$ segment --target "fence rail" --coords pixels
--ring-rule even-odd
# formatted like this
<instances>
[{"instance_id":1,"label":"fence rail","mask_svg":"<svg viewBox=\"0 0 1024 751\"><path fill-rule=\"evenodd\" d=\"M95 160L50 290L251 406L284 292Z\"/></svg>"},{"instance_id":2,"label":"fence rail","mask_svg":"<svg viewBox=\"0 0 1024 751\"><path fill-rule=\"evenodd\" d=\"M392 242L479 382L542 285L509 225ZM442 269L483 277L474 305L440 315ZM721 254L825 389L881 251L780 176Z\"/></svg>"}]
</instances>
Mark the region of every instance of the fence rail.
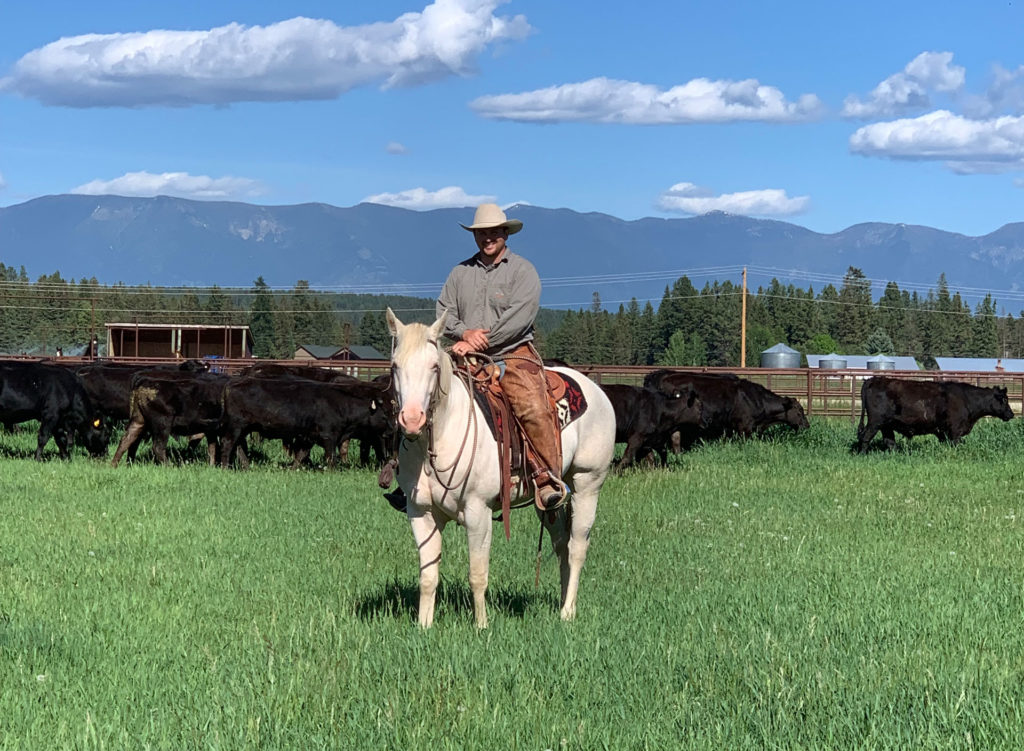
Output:
<instances>
[{"instance_id":1,"label":"fence rail","mask_svg":"<svg viewBox=\"0 0 1024 751\"><path fill-rule=\"evenodd\" d=\"M999 386L1007 388L1010 404L1016 414L1024 414L1024 373L1003 373L968 371L902 371L828 370L813 368L781 369L759 368L671 368L680 372L720 374L732 374L760 384L780 395L797 398L804 407L807 416L832 417L846 417L856 424L861 410L860 390L864 381L878 375L921 381L958 381L984 387ZM389 371L390 363L385 360L342 360L324 361L208 358L207 362L218 372L233 374L256 363L271 363L285 365L310 365L332 369L368 380ZM625 366L586 364L572 366L599 384L623 383L641 386L646 375L661 368L654 366ZM120 357L99 359L94 362L163 365L175 363L174 359ZM87 358L65 357L59 361L68 364L87 364L94 361ZM40 361L38 357L9 357L1 359Z\"/></svg>"}]
</instances>

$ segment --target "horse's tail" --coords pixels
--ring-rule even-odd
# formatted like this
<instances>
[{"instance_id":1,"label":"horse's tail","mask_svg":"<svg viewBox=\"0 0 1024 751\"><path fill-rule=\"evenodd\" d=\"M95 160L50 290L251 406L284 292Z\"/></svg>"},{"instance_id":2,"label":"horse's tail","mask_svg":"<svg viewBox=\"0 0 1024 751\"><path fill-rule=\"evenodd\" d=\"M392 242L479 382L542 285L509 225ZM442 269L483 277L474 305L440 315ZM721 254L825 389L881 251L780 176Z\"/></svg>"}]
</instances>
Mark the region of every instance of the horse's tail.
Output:
<instances>
[{"instance_id":1,"label":"horse's tail","mask_svg":"<svg viewBox=\"0 0 1024 751\"><path fill-rule=\"evenodd\" d=\"M865 392L867 387L868 381L866 381L862 384L861 395L861 403L860 418L858 428L858 439L863 433L865 427L866 417L866 404L867 400L865 396Z\"/></svg>"}]
</instances>

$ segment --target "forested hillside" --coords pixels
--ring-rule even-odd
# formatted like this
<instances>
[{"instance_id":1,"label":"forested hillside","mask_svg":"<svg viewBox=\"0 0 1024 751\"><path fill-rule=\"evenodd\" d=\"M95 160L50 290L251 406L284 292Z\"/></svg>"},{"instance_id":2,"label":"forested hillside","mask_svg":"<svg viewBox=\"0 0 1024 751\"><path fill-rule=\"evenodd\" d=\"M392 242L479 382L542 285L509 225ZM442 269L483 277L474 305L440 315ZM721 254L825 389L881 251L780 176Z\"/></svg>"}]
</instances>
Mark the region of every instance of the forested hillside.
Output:
<instances>
[{"instance_id":1,"label":"forested hillside","mask_svg":"<svg viewBox=\"0 0 1024 751\"><path fill-rule=\"evenodd\" d=\"M385 353L391 351L383 311L390 305L405 321L433 321L434 299L392 295L360 295L318 291L302 279L289 289L272 288L259 278L247 289L102 285L94 279L64 280L59 272L30 281L25 270L0 265L0 352L52 354L59 345L67 355L90 340L93 331L103 339L104 322L170 322L251 325L255 340L255 353L262 357L291 357L299 344L367 344ZM989 294L972 309L940 274L936 287L925 295L901 289L891 281L879 296L861 271L850 266L839 289L830 283L818 291L779 282L749 292L747 302L747 365L757 365L761 351L781 341L805 353L881 353L913 356L926 365L935 356L1024 357L1024 322L1018 317L997 315L997 303ZM730 281L708 283L698 290L685 275L666 288L658 306L634 299L614 312L604 309L596 292L591 308L572 311L542 310L538 320L538 341L544 355L578 363L730 366L739 363L742 289Z\"/></svg>"},{"instance_id":2,"label":"forested hillside","mask_svg":"<svg viewBox=\"0 0 1024 751\"><path fill-rule=\"evenodd\" d=\"M949 290L944 273L925 296L900 289L896 282L889 282L877 300L869 281L860 270L850 266L839 289L830 283L818 291L776 281L747 295L747 366L757 366L761 352L779 341L806 353L911 355L929 367L938 356L1024 357L1024 321L1011 315L997 316L997 302L989 294L972 310L958 292ZM569 312L560 326L544 342L545 352L572 362L704 366L736 366L740 358L742 288L729 281L709 283L698 291L684 275L665 291L657 310L649 302L642 307L634 300L613 314L595 305L589 310Z\"/></svg>"}]
</instances>

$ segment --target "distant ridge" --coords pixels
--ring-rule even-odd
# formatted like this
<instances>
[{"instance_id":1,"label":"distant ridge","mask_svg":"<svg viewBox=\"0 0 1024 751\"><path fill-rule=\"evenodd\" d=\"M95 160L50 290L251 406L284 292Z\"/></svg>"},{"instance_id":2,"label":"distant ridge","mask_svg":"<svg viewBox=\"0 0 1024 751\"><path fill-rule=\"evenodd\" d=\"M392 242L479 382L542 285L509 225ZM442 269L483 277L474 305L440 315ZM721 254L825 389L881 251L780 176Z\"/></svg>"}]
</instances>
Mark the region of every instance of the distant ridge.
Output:
<instances>
[{"instance_id":1,"label":"distant ridge","mask_svg":"<svg viewBox=\"0 0 1024 751\"><path fill-rule=\"evenodd\" d=\"M247 286L260 274L272 286L291 286L300 278L316 285L440 285L450 267L473 253L472 239L457 224L471 215L471 209L442 209L418 212L371 203L344 208L320 203L280 206L198 201L168 197L144 198L57 194L0 209L0 262L13 267L24 265L32 278L58 270L69 280L95 276L102 283ZM860 268L868 278L933 285L943 271L952 289L1007 290L1024 289L1024 223L1011 223L978 238L915 225L872 223L857 224L834 234L820 234L794 224L715 212L694 218L622 220L608 215L520 204L508 212L526 223L510 246L533 260L546 284L544 304L587 303L596 290L607 304L632 297L657 299L678 274L625 283L609 279L569 283L567 277L590 277L746 265L842 276L850 265ZM419 286L411 293L431 297L437 290ZM690 277L698 288L711 279ZM752 289L770 281L753 277ZM804 289L810 282L795 280Z\"/></svg>"}]
</instances>

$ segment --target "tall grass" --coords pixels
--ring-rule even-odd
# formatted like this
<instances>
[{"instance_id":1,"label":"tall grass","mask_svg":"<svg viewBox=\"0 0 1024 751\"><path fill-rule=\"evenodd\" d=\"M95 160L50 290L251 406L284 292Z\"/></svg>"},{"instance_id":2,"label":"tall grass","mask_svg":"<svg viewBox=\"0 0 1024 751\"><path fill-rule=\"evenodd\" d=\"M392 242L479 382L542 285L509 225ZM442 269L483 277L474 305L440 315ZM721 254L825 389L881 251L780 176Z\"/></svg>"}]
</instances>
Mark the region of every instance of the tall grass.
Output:
<instances>
[{"instance_id":1,"label":"tall grass","mask_svg":"<svg viewBox=\"0 0 1024 751\"><path fill-rule=\"evenodd\" d=\"M425 633L415 625L417 554L407 522L380 497L372 470L288 471L272 460L249 472L226 472L199 465L110 467L79 455L71 462L31 462L28 434L1 437L0 514L0 749L28 749L605 748L1018 748L1024 716L1024 599L1020 422L983 421L959 448L921 437L890 452L853 456L849 422L817 422L803 435L709 445L672 459L669 466L612 477L605 487L581 588L577 621L559 622L555 563L545 551L539 590L533 587L537 521L531 511L514 513L511 543L495 534L489 598L491 629L474 628L463 531L447 529L436 625Z\"/></svg>"}]
</instances>

